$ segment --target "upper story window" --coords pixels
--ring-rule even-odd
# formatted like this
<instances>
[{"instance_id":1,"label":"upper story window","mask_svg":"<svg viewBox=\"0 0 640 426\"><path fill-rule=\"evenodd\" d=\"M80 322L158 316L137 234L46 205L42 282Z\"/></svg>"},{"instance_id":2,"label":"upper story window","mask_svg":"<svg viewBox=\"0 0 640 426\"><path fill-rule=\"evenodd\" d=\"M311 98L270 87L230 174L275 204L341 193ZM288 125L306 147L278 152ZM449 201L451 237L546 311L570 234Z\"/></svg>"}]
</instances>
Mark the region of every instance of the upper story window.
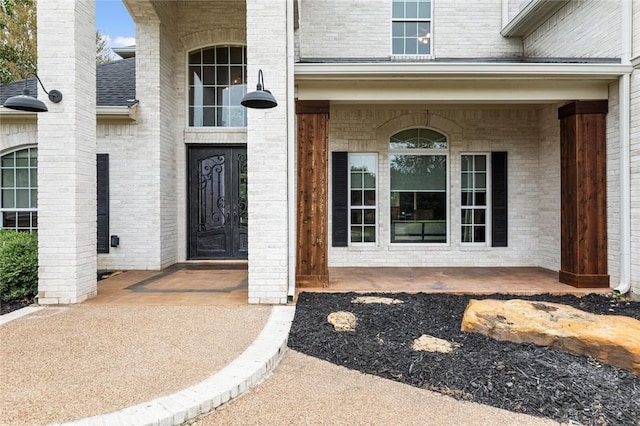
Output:
<instances>
[{"instance_id":1,"label":"upper story window","mask_svg":"<svg viewBox=\"0 0 640 426\"><path fill-rule=\"evenodd\" d=\"M0 213L1 219L0 228L9 229L31 231L37 230L37 148L26 148L9 153L0 157Z\"/></svg>"},{"instance_id":2,"label":"upper story window","mask_svg":"<svg viewBox=\"0 0 640 426\"><path fill-rule=\"evenodd\" d=\"M389 151L390 181L390 223L392 243L447 243L448 217L448 142L446 136L436 131L425 128L412 128L397 133L390 138Z\"/></svg>"},{"instance_id":3,"label":"upper story window","mask_svg":"<svg viewBox=\"0 0 640 426\"><path fill-rule=\"evenodd\" d=\"M215 46L195 50L189 53L188 78L188 114L190 127L246 127L247 123L245 108L239 103L246 92L246 46Z\"/></svg>"},{"instance_id":4,"label":"upper story window","mask_svg":"<svg viewBox=\"0 0 640 426\"><path fill-rule=\"evenodd\" d=\"M431 55L431 35L432 13L432 5L431 0L393 0L392 5L392 54L397 55Z\"/></svg>"}]
</instances>

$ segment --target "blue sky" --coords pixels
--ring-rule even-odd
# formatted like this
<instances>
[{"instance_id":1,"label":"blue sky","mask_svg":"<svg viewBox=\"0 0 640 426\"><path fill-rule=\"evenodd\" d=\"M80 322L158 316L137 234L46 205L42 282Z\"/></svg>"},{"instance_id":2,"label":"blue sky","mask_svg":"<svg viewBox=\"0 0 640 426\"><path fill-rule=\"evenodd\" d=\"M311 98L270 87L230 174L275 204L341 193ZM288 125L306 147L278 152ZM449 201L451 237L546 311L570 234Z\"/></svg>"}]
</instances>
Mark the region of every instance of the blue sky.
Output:
<instances>
[{"instance_id":1,"label":"blue sky","mask_svg":"<svg viewBox=\"0 0 640 426\"><path fill-rule=\"evenodd\" d=\"M128 12L121 0L96 0L96 26L98 30L102 35L107 37L109 47L116 47L127 46L135 44L135 25Z\"/></svg>"}]
</instances>

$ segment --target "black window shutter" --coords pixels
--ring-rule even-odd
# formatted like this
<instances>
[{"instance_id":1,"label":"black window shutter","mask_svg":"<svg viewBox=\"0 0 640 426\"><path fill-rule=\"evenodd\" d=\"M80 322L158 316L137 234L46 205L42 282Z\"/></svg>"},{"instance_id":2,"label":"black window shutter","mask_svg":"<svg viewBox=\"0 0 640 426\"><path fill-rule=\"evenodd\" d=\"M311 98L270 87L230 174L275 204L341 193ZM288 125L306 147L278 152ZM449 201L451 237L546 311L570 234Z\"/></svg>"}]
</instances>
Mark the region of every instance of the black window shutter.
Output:
<instances>
[{"instance_id":1,"label":"black window shutter","mask_svg":"<svg viewBox=\"0 0 640 426\"><path fill-rule=\"evenodd\" d=\"M109 248L110 244L109 239L109 154L97 154L97 253L109 253Z\"/></svg>"},{"instance_id":2,"label":"black window shutter","mask_svg":"<svg viewBox=\"0 0 640 426\"><path fill-rule=\"evenodd\" d=\"M332 245L335 247L344 247L348 246L348 152L332 152Z\"/></svg>"},{"instance_id":3,"label":"black window shutter","mask_svg":"<svg viewBox=\"0 0 640 426\"><path fill-rule=\"evenodd\" d=\"M508 247L508 206L507 202L508 190L508 181L507 152L492 152L491 156L492 186L492 247Z\"/></svg>"}]
</instances>

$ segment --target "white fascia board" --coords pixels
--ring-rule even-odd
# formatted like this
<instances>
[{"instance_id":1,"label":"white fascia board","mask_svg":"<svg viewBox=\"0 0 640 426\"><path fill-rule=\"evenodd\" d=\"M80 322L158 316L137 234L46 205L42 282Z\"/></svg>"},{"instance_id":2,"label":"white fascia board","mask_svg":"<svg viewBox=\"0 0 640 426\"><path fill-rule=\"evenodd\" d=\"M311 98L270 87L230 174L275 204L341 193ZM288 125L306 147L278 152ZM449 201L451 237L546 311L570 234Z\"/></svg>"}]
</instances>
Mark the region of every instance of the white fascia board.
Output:
<instances>
[{"instance_id":1,"label":"white fascia board","mask_svg":"<svg viewBox=\"0 0 640 426\"><path fill-rule=\"evenodd\" d=\"M584 64L527 63L448 63L296 63L295 68L295 77L297 81L306 80L387 80L391 79L400 80L414 80L423 78L457 80L462 78L469 79L533 79L562 78L617 79L620 75L630 74L633 69L631 65L594 63Z\"/></svg>"},{"instance_id":2,"label":"white fascia board","mask_svg":"<svg viewBox=\"0 0 640 426\"><path fill-rule=\"evenodd\" d=\"M7 122L13 122L11 123L20 122L28 122L37 120L37 113L33 112L22 111L10 109L0 105L0 123Z\"/></svg>"},{"instance_id":3,"label":"white fascia board","mask_svg":"<svg viewBox=\"0 0 640 426\"><path fill-rule=\"evenodd\" d=\"M531 0L500 32L503 37L522 37L528 35L537 28L559 10L567 4L571 0Z\"/></svg>"},{"instance_id":4,"label":"white fascia board","mask_svg":"<svg viewBox=\"0 0 640 426\"><path fill-rule=\"evenodd\" d=\"M96 109L97 120L110 120L108 121L120 120L135 121L137 113L137 104L128 107L126 106L97 106Z\"/></svg>"}]
</instances>

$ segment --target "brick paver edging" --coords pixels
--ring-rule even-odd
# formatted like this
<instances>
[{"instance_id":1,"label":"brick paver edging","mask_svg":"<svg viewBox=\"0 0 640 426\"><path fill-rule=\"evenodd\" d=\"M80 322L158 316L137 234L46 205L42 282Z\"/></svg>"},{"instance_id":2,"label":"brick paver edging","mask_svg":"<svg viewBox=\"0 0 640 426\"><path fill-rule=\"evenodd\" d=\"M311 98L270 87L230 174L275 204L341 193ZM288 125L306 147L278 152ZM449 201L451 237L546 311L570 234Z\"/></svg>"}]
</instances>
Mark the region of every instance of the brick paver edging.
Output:
<instances>
[{"instance_id":1,"label":"brick paver edging","mask_svg":"<svg viewBox=\"0 0 640 426\"><path fill-rule=\"evenodd\" d=\"M179 425L190 419L206 413L252 388L274 369L286 350L288 336L295 311L295 306L274 306L266 325L254 342L237 358L224 368L204 381L181 391L111 413L95 416L56 425L77 426L114 425L165 426Z\"/></svg>"}]
</instances>

